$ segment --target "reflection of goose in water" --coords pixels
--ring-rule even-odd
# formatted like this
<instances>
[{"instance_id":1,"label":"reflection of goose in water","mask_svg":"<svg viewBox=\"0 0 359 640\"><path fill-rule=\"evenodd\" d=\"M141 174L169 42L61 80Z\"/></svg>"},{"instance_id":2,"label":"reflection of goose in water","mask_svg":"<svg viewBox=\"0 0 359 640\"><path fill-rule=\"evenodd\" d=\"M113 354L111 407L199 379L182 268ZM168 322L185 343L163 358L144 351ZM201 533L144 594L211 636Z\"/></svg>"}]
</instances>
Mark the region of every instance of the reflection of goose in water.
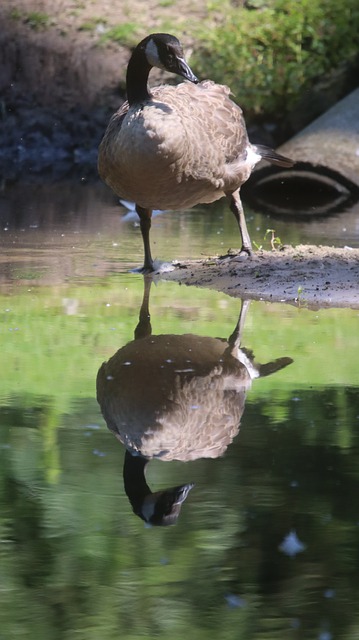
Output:
<instances>
[{"instance_id":1,"label":"reflection of goose in water","mask_svg":"<svg viewBox=\"0 0 359 640\"><path fill-rule=\"evenodd\" d=\"M138 325L135 332L135 340L118 350L116 354L100 367L97 378L97 398L108 427L127 448L124 469L125 488L135 512L147 521L153 521L154 507L156 524L170 524L162 521L159 508L170 511L169 502L175 507L176 517L192 485L185 485L163 493L152 494L145 480L144 469L149 459L190 461L199 458L216 458L222 455L239 430L240 420L244 409L246 393L254 378L266 376L287 366L293 360L283 357L263 365L255 362L253 353L239 346L249 302L243 302L239 318L234 331L228 340L187 334L152 336L148 304L151 282L145 277L145 291Z\"/></svg>"}]
</instances>

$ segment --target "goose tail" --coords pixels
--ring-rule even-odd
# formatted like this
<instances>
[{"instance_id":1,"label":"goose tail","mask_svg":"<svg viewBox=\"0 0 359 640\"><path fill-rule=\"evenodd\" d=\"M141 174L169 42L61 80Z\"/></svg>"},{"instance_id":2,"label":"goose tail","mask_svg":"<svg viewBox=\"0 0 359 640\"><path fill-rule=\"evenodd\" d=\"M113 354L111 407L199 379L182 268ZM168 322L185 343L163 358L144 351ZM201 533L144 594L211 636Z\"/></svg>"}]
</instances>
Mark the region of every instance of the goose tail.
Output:
<instances>
[{"instance_id":1,"label":"goose tail","mask_svg":"<svg viewBox=\"0 0 359 640\"><path fill-rule=\"evenodd\" d=\"M278 153L272 149L263 145L255 145L257 153L265 160L272 164L283 167L288 167L286 168L292 167L296 162Z\"/></svg>"}]
</instances>

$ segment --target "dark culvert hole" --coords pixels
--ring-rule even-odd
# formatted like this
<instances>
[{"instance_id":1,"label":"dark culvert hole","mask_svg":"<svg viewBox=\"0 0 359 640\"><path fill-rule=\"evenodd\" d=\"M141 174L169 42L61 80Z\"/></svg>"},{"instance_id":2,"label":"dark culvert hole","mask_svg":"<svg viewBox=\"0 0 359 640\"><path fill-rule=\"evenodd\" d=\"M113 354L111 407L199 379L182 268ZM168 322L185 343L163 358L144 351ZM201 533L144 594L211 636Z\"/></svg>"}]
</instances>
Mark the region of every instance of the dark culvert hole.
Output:
<instances>
[{"instance_id":1,"label":"dark culvert hole","mask_svg":"<svg viewBox=\"0 0 359 640\"><path fill-rule=\"evenodd\" d=\"M359 187L341 175L325 167L313 166L308 163L298 163L291 169L284 170L277 167L266 167L255 172L241 190L243 198L253 209L275 216L293 216L297 219L301 217L316 216L323 216L346 211L359 201Z\"/></svg>"}]
</instances>

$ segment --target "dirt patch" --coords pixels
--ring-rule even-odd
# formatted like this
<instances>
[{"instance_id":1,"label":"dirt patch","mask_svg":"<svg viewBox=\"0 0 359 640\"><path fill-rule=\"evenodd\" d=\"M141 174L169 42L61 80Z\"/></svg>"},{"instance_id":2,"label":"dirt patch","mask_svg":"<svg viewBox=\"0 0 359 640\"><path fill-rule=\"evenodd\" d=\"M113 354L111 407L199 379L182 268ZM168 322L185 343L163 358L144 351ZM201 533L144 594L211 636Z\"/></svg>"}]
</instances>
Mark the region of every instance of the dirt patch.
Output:
<instances>
[{"instance_id":1,"label":"dirt patch","mask_svg":"<svg viewBox=\"0 0 359 640\"><path fill-rule=\"evenodd\" d=\"M327 307L347 307L359 309L359 249L299 245L298 247L285 246L279 251L257 251L251 259L238 256L229 256L202 261L194 261L177 264L175 270L161 276L167 280L177 281L182 284L213 288L234 297L275 302L282 302L314 308Z\"/></svg>"},{"instance_id":2,"label":"dirt patch","mask_svg":"<svg viewBox=\"0 0 359 640\"><path fill-rule=\"evenodd\" d=\"M151 31L163 30L172 16L172 29L179 32L186 49L191 49L193 43L186 34L184 17L190 9L192 19L200 21L206 13L206 0L197 0L191 3L187 0L173 0L168 6L154 1L133 0L114 3L107 0L94 0L88 3L77 0L5 0L0 7L0 91L8 91L9 87L23 89L42 105L50 105L54 108L81 106L88 109L101 104L107 104L116 88L125 89L125 75L131 47Z\"/></svg>"}]
</instances>

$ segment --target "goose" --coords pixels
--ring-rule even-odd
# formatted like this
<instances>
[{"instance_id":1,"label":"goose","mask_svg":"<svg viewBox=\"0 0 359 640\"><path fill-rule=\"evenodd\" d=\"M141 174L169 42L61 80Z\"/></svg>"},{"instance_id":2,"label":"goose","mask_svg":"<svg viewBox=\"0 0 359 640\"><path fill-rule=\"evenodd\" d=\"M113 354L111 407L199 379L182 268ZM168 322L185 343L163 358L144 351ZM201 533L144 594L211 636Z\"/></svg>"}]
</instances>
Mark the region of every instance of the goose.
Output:
<instances>
[{"instance_id":1,"label":"goose","mask_svg":"<svg viewBox=\"0 0 359 640\"><path fill-rule=\"evenodd\" d=\"M167 509L166 518L177 517L181 505L193 485L184 485L162 492L152 494L145 480L145 469L149 460L189 462L201 458L217 458L223 455L239 431L241 418L244 410L246 394L254 379L270 375L289 365L293 360L285 356L264 364L257 363L251 351L241 347L241 337L250 301L242 302L238 320L230 337L226 339L188 334L180 335L172 334L152 335L149 302L151 279L145 276L144 293L134 340L122 347L106 362L100 366L97 376L97 399L107 426L126 449L124 472L125 490L135 513L145 520L155 517L157 523L162 524L163 508Z\"/></svg>"},{"instance_id":2,"label":"goose","mask_svg":"<svg viewBox=\"0 0 359 640\"><path fill-rule=\"evenodd\" d=\"M175 36L165 33L155 33L147 36L135 47L128 64L126 78L127 100L111 118L99 147L98 162L99 175L120 198L134 202L140 222L144 251L144 265L139 271L150 273L155 270L150 244L151 215L153 209L168 210L187 209L201 203L210 203L226 196L239 227L241 238L241 256L252 255L252 248L240 197L240 187L249 177L254 167L262 158L281 167L292 167L293 161L264 146L250 144L242 111L230 97L230 88L207 80L200 82L185 60L182 45ZM153 66L179 75L188 81L175 86L165 85L149 88L148 77Z\"/></svg>"}]
</instances>

